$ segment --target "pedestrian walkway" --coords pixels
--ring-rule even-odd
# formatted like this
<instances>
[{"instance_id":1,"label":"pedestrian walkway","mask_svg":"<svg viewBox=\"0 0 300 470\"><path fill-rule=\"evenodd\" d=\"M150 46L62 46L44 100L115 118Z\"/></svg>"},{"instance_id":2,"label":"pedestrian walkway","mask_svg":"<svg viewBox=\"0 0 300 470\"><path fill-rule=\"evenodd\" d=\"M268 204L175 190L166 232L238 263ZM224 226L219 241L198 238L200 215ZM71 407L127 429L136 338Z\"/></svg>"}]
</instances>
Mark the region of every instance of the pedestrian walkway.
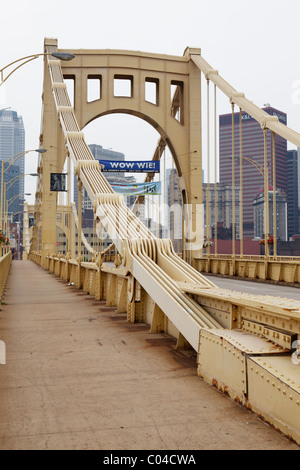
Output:
<instances>
[{"instance_id":1,"label":"pedestrian walkway","mask_svg":"<svg viewBox=\"0 0 300 470\"><path fill-rule=\"evenodd\" d=\"M32 449L157 450L203 450L240 449L299 450L298 446L253 414L203 382L196 374L196 354L183 354L174 349L175 342L166 335L150 335L148 325L127 323L126 316L74 288L30 261L13 261L0 316L0 339L6 343L6 365L0 365L0 450Z\"/></svg>"}]
</instances>

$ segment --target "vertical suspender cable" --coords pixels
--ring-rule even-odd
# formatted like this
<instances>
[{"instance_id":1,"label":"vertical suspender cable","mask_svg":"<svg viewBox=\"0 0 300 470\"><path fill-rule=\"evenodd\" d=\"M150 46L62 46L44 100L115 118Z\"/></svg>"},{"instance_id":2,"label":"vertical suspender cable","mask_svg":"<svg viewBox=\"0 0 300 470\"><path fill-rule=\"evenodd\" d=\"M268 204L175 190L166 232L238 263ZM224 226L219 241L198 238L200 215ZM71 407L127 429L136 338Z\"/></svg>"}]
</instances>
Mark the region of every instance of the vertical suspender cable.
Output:
<instances>
[{"instance_id":1,"label":"vertical suspender cable","mask_svg":"<svg viewBox=\"0 0 300 470\"><path fill-rule=\"evenodd\" d=\"M264 191L265 213L265 256L267 260L269 256L269 195L268 173L267 158L267 130L266 128L263 130L264 134Z\"/></svg>"},{"instance_id":2,"label":"vertical suspender cable","mask_svg":"<svg viewBox=\"0 0 300 470\"><path fill-rule=\"evenodd\" d=\"M210 218L210 142L209 113L209 79L207 79L207 180L206 203L206 228L207 250L208 258L210 255L210 237L211 239L210 232L211 221Z\"/></svg>"},{"instance_id":3,"label":"vertical suspender cable","mask_svg":"<svg viewBox=\"0 0 300 470\"><path fill-rule=\"evenodd\" d=\"M171 191L172 197L172 211L171 228L171 237L173 245L174 245L174 225L175 227L174 219L175 215L174 206L174 160L172 156L172 165L171 169L172 179L171 178L172 183L172 187Z\"/></svg>"},{"instance_id":4,"label":"vertical suspender cable","mask_svg":"<svg viewBox=\"0 0 300 470\"><path fill-rule=\"evenodd\" d=\"M147 194L147 214L148 222L147 226L149 230L150 228L150 214L149 199L149 194Z\"/></svg>"},{"instance_id":5,"label":"vertical suspender cable","mask_svg":"<svg viewBox=\"0 0 300 470\"><path fill-rule=\"evenodd\" d=\"M100 223L100 230L99 245L100 261L101 263L102 257L102 244L103 230L103 226L101 221Z\"/></svg>"},{"instance_id":6,"label":"vertical suspender cable","mask_svg":"<svg viewBox=\"0 0 300 470\"><path fill-rule=\"evenodd\" d=\"M164 148L163 168L163 181L164 187L163 192L164 196L163 197L163 227L167 226L166 221L167 216L166 207L168 201L166 193L166 152ZM163 238L167 237L168 235L169 234L165 233L163 234Z\"/></svg>"},{"instance_id":7,"label":"vertical suspender cable","mask_svg":"<svg viewBox=\"0 0 300 470\"><path fill-rule=\"evenodd\" d=\"M239 200L240 208L240 219L239 223L240 231L240 257L243 257L243 162L242 141L242 111L240 108L240 161L240 202Z\"/></svg>"},{"instance_id":8,"label":"vertical suspender cable","mask_svg":"<svg viewBox=\"0 0 300 470\"><path fill-rule=\"evenodd\" d=\"M233 260L235 260L235 159L234 138L234 103L232 103L232 250Z\"/></svg>"},{"instance_id":9,"label":"vertical suspender cable","mask_svg":"<svg viewBox=\"0 0 300 470\"><path fill-rule=\"evenodd\" d=\"M161 238L161 229L160 231L161 223L161 189L158 198L158 235L157 233L158 238ZM158 175L159 181L159 186L161 186L161 174L159 171L159 177Z\"/></svg>"},{"instance_id":10,"label":"vertical suspender cable","mask_svg":"<svg viewBox=\"0 0 300 470\"><path fill-rule=\"evenodd\" d=\"M80 179L78 181L78 238L78 256L79 264L81 261L81 241L82 221L82 183Z\"/></svg>"},{"instance_id":11,"label":"vertical suspender cable","mask_svg":"<svg viewBox=\"0 0 300 470\"><path fill-rule=\"evenodd\" d=\"M277 257L277 222L276 193L276 165L275 144L275 134L276 133L272 132L272 142L273 164L273 235L274 241L273 250L274 259L278 258Z\"/></svg>"},{"instance_id":12,"label":"vertical suspender cable","mask_svg":"<svg viewBox=\"0 0 300 470\"><path fill-rule=\"evenodd\" d=\"M215 236L215 255L217 255L217 236L218 214L218 201L217 180L217 135L216 106L216 85L214 85L214 167L215 165L214 172L214 190L215 208L214 212Z\"/></svg>"},{"instance_id":13,"label":"vertical suspender cable","mask_svg":"<svg viewBox=\"0 0 300 470\"><path fill-rule=\"evenodd\" d=\"M67 201L67 205L70 211L71 205L71 158L68 152L67 155ZM66 243L66 253L70 251L70 246L71 228L71 212L70 212L67 217L68 223L68 234Z\"/></svg>"}]
</instances>

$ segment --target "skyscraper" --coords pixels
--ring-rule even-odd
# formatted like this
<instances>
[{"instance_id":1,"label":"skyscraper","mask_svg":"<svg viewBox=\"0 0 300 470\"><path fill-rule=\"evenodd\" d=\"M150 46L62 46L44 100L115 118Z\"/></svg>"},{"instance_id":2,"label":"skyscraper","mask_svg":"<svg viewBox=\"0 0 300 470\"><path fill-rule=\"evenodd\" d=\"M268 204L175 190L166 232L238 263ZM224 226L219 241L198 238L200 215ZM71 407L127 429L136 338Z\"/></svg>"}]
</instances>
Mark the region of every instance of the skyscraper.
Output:
<instances>
[{"instance_id":1,"label":"skyscraper","mask_svg":"<svg viewBox=\"0 0 300 470\"><path fill-rule=\"evenodd\" d=\"M181 193L179 184L179 180L177 171L174 167L166 170L166 203L168 208L166 224L169 235L168 236L172 241L176 252L180 252L182 249L182 206Z\"/></svg>"},{"instance_id":2,"label":"skyscraper","mask_svg":"<svg viewBox=\"0 0 300 470\"><path fill-rule=\"evenodd\" d=\"M276 191L276 213L277 211L276 224L277 222L276 231L277 239L284 241L287 241L287 196L282 190L278 189ZM262 239L264 238L265 226L265 210L264 187L262 187L258 193L253 203L254 211L254 236ZM273 225L273 188L270 184L268 189L269 215L269 223L270 233L274 234Z\"/></svg>"},{"instance_id":3,"label":"skyscraper","mask_svg":"<svg viewBox=\"0 0 300 470\"><path fill-rule=\"evenodd\" d=\"M264 186L264 134L259 123L248 114L242 111L242 149L243 179L242 183L243 193L243 233L244 237L253 237L254 233L254 223L253 202L260 188ZM232 184L232 114L228 114L219 116L219 149L220 183ZM287 193L287 141L277 134L275 136L275 149L276 187ZM239 170L240 168L239 158L240 154L240 116L238 112L234 114L234 149L235 185L240 186ZM269 182L273 187L272 133L267 131L267 156L268 178ZM287 121L287 115L271 106L262 109L270 115L277 116L280 122L286 125Z\"/></svg>"},{"instance_id":4,"label":"skyscraper","mask_svg":"<svg viewBox=\"0 0 300 470\"><path fill-rule=\"evenodd\" d=\"M287 180L288 184L287 193L287 208L288 230L288 237L291 237L299 232L298 218L299 194L298 195L299 187L298 183L299 175L299 160L300 154L299 150L289 150L287 153L287 159L288 167Z\"/></svg>"},{"instance_id":5,"label":"skyscraper","mask_svg":"<svg viewBox=\"0 0 300 470\"><path fill-rule=\"evenodd\" d=\"M0 109L0 162L5 161L10 158L25 151L25 133L22 116L18 116L17 112L12 110L9 108ZM7 210L11 213L17 212L19 209L19 200L24 198L24 178L22 177L15 181L15 182L7 192L6 196L6 200L12 199L20 194L20 198L16 197L15 201L12 201ZM24 155L15 161L15 163L8 168L9 162L4 165L4 170L8 167L4 174L4 182L8 183L13 177L24 174Z\"/></svg>"}]
</instances>

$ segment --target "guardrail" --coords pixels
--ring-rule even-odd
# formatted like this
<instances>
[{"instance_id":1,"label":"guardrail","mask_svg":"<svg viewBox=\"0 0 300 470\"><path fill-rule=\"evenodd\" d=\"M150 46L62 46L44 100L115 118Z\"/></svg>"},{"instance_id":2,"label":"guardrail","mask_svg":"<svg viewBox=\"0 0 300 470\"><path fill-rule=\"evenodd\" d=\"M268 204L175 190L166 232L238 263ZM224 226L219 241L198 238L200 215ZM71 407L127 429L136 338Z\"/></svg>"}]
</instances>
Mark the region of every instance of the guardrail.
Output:
<instances>
[{"instance_id":1,"label":"guardrail","mask_svg":"<svg viewBox=\"0 0 300 470\"><path fill-rule=\"evenodd\" d=\"M9 250L7 253L3 254L0 258L0 301L2 301L4 294L6 284L12 259L12 252Z\"/></svg>"},{"instance_id":2,"label":"guardrail","mask_svg":"<svg viewBox=\"0 0 300 470\"><path fill-rule=\"evenodd\" d=\"M191 335L192 342L186 339L184 327L189 317L183 315L180 329L168 318L142 286L127 269L116 262L103 264L97 257L97 262L82 262L57 255L43 257L37 252L31 252L30 259L76 288L92 296L98 301L105 301L107 307L116 307L116 313L127 314L127 321L132 323L141 322L148 324L150 333L165 333L177 339L176 349L197 348L197 373L201 378L239 403L253 411L275 427L300 444L299 412L300 406L300 383L299 379L300 351L300 302L288 299L281 299L240 293L199 284L193 282L177 281L178 287L201 308L201 325L194 320L194 328L198 343ZM211 319L208 326L207 315Z\"/></svg>"},{"instance_id":3,"label":"guardrail","mask_svg":"<svg viewBox=\"0 0 300 470\"><path fill-rule=\"evenodd\" d=\"M212 255L209 256L204 256L195 260L195 268L202 273L209 273L217 275L238 277L248 279L256 279L287 283L292 284L300 284L300 258L290 257L271 257L267 260L264 256L257 256L251 255L242 257L229 255L220 255L216 256Z\"/></svg>"}]
</instances>

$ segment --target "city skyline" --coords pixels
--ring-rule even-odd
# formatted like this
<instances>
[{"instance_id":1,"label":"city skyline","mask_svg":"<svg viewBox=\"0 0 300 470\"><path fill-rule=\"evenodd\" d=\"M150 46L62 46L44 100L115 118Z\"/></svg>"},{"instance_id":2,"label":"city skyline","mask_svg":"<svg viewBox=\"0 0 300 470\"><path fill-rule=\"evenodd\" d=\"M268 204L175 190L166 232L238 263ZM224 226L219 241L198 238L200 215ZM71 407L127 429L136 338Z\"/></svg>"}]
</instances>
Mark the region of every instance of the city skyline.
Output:
<instances>
[{"instance_id":1,"label":"city skyline","mask_svg":"<svg viewBox=\"0 0 300 470\"><path fill-rule=\"evenodd\" d=\"M261 108L266 103L287 113L289 126L299 133L300 88L299 47L297 33L297 21L300 5L292 0L287 7L278 1L252 2L248 5L232 0L225 2L199 2L195 0L187 0L184 7L187 14L186 21L182 17L180 1L152 2L149 12L145 14L136 1L123 2L117 1L112 5L99 5L87 0L84 10L77 0L71 3L54 1L51 10L37 0L30 0L25 4L17 0L13 4L4 6L3 18L14 16L14 29L4 22L0 34L4 43L9 45L1 50L1 67L18 58L34 53L43 52L43 37L57 37L60 49L80 48L93 49L124 49L175 55L182 55L186 47L200 47L204 58L233 86ZM99 144L117 151L123 151L128 159L137 159L140 147L144 147L145 158L151 158L158 138L157 132L144 122L129 116L116 115L103 117L89 124L84 130L87 142ZM39 140L41 112L41 95L43 76L43 64L41 58L21 68L8 80L1 92L2 101L0 107L10 106L23 116L26 132L26 148L36 148ZM244 31L239 33L237 29L228 26L237 24L245 16L252 27L251 33ZM230 112L230 102L218 96L218 114ZM267 54L261 43L261 38L268 34L270 24L273 31L281 34L272 34ZM26 158L26 172L36 172L36 157ZM35 183L26 177L26 191L35 193ZM101 24L101 35L96 27L98 17L108 19ZM175 25L181 30L180 36L173 33ZM110 18L114 20L114 28L111 28ZM217 32L212 35L212 23ZM74 26L66 28L65 21Z\"/></svg>"},{"instance_id":2,"label":"city skyline","mask_svg":"<svg viewBox=\"0 0 300 470\"><path fill-rule=\"evenodd\" d=\"M24 157L5 174L5 182L17 177L20 192L23 174L27 175L20 195L18 216L1 214L0 300L1 434L0 449L97 450L96 464L199 464L202 450L300 449L300 197L296 197L300 188L300 84L299 1L188 0L140 1L53 0L49 3L16 0L2 5L0 72L0 165L9 155ZM8 150L9 139L2 130L15 122L24 125L23 140ZM14 145L22 131L10 127Z\"/></svg>"},{"instance_id":3,"label":"city skyline","mask_svg":"<svg viewBox=\"0 0 300 470\"><path fill-rule=\"evenodd\" d=\"M20 154L25 151L25 131L22 116L15 110L9 108L0 109L0 164L4 161L3 184L4 182L3 193L4 194L5 187L7 189L5 197L7 201L11 201L8 208L8 213L16 213L19 209L19 201L24 199L24 176L25 168L24 155L8 161L7 160ZM15 181L10 185L9 184L15 177ZM1 188L1 179L0 181L0 190Z\"/></svg>"},{"instance_id":4,"label":"city skyline","mask_svg":"<svg viewBox=\"0 0 300 470\"><path fill-rule=\"evenodd\" d=\"M231 153L231 130L232 114L218 115L220 123L220 148L219 163L221 170L217 183L224 183L231 184L231 170L232 160L226 155ZM242 112L243 136L246 141L246 150L243 143L243 153L256 158L256 160L263 168L263 141L262 132L257 122L249 116ZM257 194L259 188L263 187L263 177L258 175L257 168L249 164L244 166L244 178L248 181L244 185L244 209L247 205L247 197L249 200L249 206L248 211L252 218L252 223L251 234L247 233L247 229L244 222L244 237L254 236L253 201ZM285 154L285 165L278 165L278 157L276 149L277 168L277 187L283 190L287 193L287 183L288 173L287 156L295 151L298 155L298 150L286 151L286 141L277 135L276 147L279 139L279 154ZM99 159L104 158L120 160L126 160L126 155L121 152L117 152L110 149L104 149L101 145L95 144L88 145L95 157ZM239 113L235 113L235 150L236 160L238 160L239 152L239 128L238 123ZM248 124L252 125L252 130L250 130L251 138L255 137L256 133L260 135L260 154L257 154L257 142L253 141L249 142L249 136L245 130ZM263 109L271 115L277 114L282 122L286 123L287 115L283 112L270 107ZM271 141L268 137L268 154L269 182L272 183ZM239 239L239 212L237 203L236 208L236 235ZM17 112L13 110L0 110L0 114L10 116L18 116ZM237 191L239 191L239 162L237 162L236 169L236 181ZM222 135L224 125L229 129L225 137L225 148ZM113 183L113 176L125 178L124 174L110 174L109 179ZM250 195L250 200L247 194L247 184L252 190L253 194ZM86 204L84 197L83 202L83 209L90 209ZM14 172L13 176L9 174L6 179L16 176L16 170L12 169ZM74 201L77 203L77 192L75 187ZM289 231L289 236L297 234L297 230L293 232ZM22 117L20 116L14 120L22 122ZM291 226L291 216L288 211L289 223ZM205 189L203 192L203 200L205 204ZM243 221L247 223L247 214ZM171 168L168 168L167 174L171 172ZM225 158L221 157L225 150ZM297 221L293 226L298 227ZM291 184L288 185L291 193ZM252 156L253 150L254 147L255 152ZM13 197L10 193L8 197ZM126 176L127 179L133 178Z\"/></svg>"},{"instance_id":5,"label":"city skyline","mask_svg":"<svg viewBox=\"0 0 300 470\"><path fill-rule=\"evenodd\" d=\"M259 192L264 186L264 134L259 123L246 113L242 112L241 119L242 129L241 133L242 139L242 167L243 171L242 178L243 200L243 231L244 237L254 237L254 229L253 202ZM232 114L219 115L219 161L220 175L219 179L221 183L232 184ZM278 135L275 135L275 148L276 186L287 193L287 141ZM234 151L235 185L240 187L240 138L239 113L234 113ZM269 130L267 133L267 160L268 182L273 186L273 165L272 134ZM262 109L267 113L272 116L276 115L281 122L286 124L287 120L287 116L285 112L269 106ZM240 217L238 211L236 216Z\"/></svg>"}]
</instances>

